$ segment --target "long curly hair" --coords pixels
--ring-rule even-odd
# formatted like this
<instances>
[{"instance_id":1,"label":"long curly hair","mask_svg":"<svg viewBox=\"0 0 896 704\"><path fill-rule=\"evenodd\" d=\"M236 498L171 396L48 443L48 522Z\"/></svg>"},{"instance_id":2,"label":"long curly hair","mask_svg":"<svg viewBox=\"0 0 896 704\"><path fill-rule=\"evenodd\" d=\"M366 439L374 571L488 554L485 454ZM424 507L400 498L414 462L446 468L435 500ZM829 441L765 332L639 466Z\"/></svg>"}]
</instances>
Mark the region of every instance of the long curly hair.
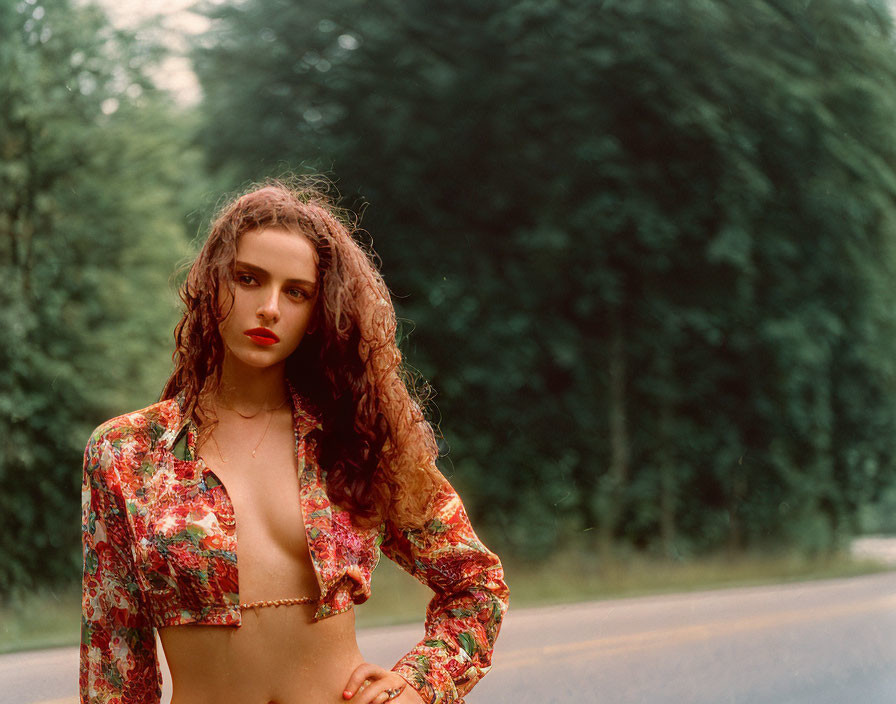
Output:
<instances>
[{"instance_id":1,"label":"long curly hair","mask_svg":"<svg viewBox=\"0 0 896 704\"><path fill-rule=\"evenodd\" d=\"M425 398L405 364L396 343L397 322L390 294L374 263L374 252L357 241L356 219L334 204L317 179L270 179L247 190L218 211L205 244L191 266L179 293L186 309L175 329L174 369L161 396L164 401L185 392L185 417L193 417L200 429L200 446L214 426L201 401L219 388L225 348L217 326L224 319L218 304L221 285L232 287L238 243L243 235L258 228L281 227L309 239L318 256L319 294L311 330L286 362L286 376L296 389L317 407L324 430L313 436L321 466L327 471L327 493L333 501L349 511L357 524L376 525L388 514L409 524L418 524L431 494L445 481L434 465L438 450L434 430L423 414Z\"/></svg>"}]
</instances>

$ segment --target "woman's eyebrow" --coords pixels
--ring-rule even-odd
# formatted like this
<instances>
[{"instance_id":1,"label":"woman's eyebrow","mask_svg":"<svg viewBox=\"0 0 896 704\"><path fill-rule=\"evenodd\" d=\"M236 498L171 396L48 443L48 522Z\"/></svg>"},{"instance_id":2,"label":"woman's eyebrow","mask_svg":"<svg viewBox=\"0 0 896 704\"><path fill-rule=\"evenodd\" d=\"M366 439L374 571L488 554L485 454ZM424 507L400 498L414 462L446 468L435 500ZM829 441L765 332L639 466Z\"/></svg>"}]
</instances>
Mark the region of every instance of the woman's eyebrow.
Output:
<instances>
[{"instance_id":1,"label":"woman's eyebrow","mask_svg":"<svg viewBox=\"0 0 896 704\"><path fill-rule=\"evenodd\" d=\"M267 276L270 273L260 267L241 261L235 261L235 267L246 269L254 273ZM315 286L317 282L304 279L296 278L287 279L287 283L307 284L305 285Z\"/></svg>"}]
</instances>

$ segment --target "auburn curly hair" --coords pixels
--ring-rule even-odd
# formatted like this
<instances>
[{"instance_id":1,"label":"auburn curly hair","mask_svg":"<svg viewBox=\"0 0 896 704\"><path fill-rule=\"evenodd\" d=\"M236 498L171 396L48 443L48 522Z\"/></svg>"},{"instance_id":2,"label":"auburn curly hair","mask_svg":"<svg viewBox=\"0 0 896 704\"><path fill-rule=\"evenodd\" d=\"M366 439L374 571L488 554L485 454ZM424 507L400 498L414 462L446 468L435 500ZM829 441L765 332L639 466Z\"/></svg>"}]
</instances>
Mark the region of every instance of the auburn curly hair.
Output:
<instances>
[{"instance_id":1,"label":"auburn curly hair","mask_svg":"<svg viewBox=\"0 0 896 704\"><path fill-rule=\"evenodd\" d=\"M309 239L318 256L319 293L312 326L316 333L306 336L286 362L286 376L296 389L318 408L324 430L315 436L321 466L327 470L327 491L332 501L347 509L358 524L379 524L389 512L394 519L418 525L431 494L445 481L434 465L438 450L434 430L422 413L424 400L396 345L396 318L390 294L374 263L374 252L355 241L356 226L319 185L321 179L270 180L257 184L218 210L207 239L179 291L186 310L175 329L174 370L163 389L162 400L185 394L185 416L192 417L200 428L200 446L214 426L200 401L219 387L225 348L218 327L224 316L218 305L220 286L232 286L238 243L243 235L258 228L281 227ZM199 409L207 420L200 422Z\"/></svg>"}]
</instances>

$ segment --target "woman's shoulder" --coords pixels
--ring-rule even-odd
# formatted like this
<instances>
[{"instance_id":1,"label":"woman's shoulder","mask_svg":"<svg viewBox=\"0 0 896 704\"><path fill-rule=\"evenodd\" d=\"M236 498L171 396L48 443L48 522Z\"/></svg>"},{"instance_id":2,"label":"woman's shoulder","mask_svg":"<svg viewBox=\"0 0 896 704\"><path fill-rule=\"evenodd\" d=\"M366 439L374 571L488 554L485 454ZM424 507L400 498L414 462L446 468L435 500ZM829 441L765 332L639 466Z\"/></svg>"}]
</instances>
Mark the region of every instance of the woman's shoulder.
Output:
<instances>
[{"instance_id":1,"label":"woman's shoulder","mask_svg":"<svg viewBox=\"0 0 896 704\"><path fill-rule=\"evenodd\" d=\"M167 399L137 410L114 417L98 425L90 434L85 453L99 458L103 452L110 451L117 457L132 457L136 454L145 454L163 438L177 432L181 424L182 416L180 407L174 399Z\"/></svg>"}]
</instances>

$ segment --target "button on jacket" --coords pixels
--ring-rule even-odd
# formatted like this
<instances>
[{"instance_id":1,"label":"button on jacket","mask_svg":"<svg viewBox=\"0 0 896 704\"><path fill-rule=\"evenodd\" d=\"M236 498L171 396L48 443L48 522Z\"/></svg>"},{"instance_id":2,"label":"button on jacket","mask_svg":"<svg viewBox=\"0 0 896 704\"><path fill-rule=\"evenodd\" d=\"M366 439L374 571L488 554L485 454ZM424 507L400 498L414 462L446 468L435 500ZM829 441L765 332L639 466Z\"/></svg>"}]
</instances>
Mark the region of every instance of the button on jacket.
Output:
<instances>
[{"instance_id":1,"label":"button on jacket","mask_svg":"<svg viewBox=\"0 0 896 704\"><path fill-rule=\"evenodd\" d=\"M196 453L197 427L182 415L183 395L105 422L93 432L85 451L82 496L83 587L79 685L82 703L157 704L161 697L161 677L153 627L187 624L241 626L234 509L224 486ZM314 621L340 613L369 598L371 575L382 552L435 592L426 612L425 637L393 667L431 703L458 702L490 668L493 646L508 605L508 591L499 559L478 540L459 497L447 482L430 504L428 518L422 528L403 527L388 519L378 527L361 530L352 524L348 513L329 501L326 491L326 472L316 463L313 439L307 435L321 424L308 402L291 388L300 501L311 561L321 589Z\"/></svg>"}]
</instances>

